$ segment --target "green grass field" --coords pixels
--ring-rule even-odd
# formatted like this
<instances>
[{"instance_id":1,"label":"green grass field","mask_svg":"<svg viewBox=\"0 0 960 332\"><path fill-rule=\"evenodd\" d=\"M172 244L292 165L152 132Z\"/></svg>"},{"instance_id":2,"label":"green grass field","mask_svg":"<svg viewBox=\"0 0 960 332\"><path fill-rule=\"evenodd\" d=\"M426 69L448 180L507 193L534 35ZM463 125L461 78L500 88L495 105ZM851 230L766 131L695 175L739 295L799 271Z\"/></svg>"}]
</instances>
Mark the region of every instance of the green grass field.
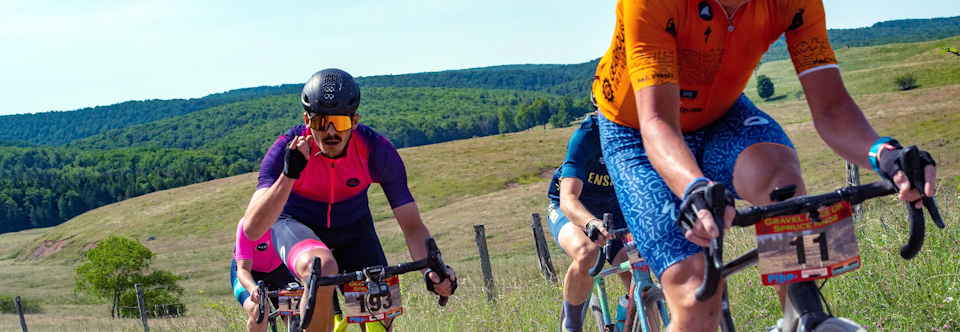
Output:
<instances>
[{"instance_id":1,"label":"green grass field","mask_svg":"<svg viewBox=\"0 0 960 332\"><path fill-rule=\"evenodd\" d=\"M459 272L462 288L447 307L439 308L414 275L404 279L406 313L397 323L397 331L544 331L555 327L561 287L539 277L530 229L530 213L545 213L548 169L560 165L572 128L537 130L402 149L412 189L426 223L443 251L445 260ZM856 101L879 133L896 137L906 144L919 144L937 158L941 184L938 199L949 228L942 231L929 227L924 251L912 261L901 260L896 252L907 236L901 204L886 198L867 205L865 221L858 228L863 268L828 281L825 294L835 312L869 326L868 330L929 331L957 331L960 327L960 255L956 241L960 239L957 185L960 180L960 71L960 57L936 54L935 42L837 50L845 80ZM154 266L183 276L184 300L190 310L186 318L150 320L154 331L236 331L243 321L227 280L234 229L255 187L257 174L251 173L146 195L93 210L56 227L0 235L0 294L18 295L40 302L46 312L26 317L31 330L113 331L139 330L139 320L109 320L109 306L72 293L74 270L82 261L84 248L112 234L134 237L155 253ZM759 71L774 78L778 93L789 97L757 104L782 124L797 148L810 193L822 193L843 185L844 165L822 142L813 127L805 101L795 100L787 88L800 89L789 61L764 64ZM733 311L741 331L756 331L773 324L778 311L772 290L756 286L760 275L752 268L731 278ZM375 185L369 192L379 234L392 264L407 259L406 247L381 190ZM485 224L498 290L498 301L490 306L485 301L472 225ZM733 230L727 244L728 259L756 244L751 230ZM892 91L892 79L904 70L915 73L921 88L907 91ZM549 240L557 272L562 274L569 261ZM0 330L18 330L16 315L1 314ZM31 257L39 247L62 245L62 250L47 256ZM878 180L872 170L860 170L864 183ZM609 283L611 295L623 293L613 281ZM960 44L959 37L945 40L949 44ZM746 94L758 100L750 84Z\"/></svg>"}]
</instances>

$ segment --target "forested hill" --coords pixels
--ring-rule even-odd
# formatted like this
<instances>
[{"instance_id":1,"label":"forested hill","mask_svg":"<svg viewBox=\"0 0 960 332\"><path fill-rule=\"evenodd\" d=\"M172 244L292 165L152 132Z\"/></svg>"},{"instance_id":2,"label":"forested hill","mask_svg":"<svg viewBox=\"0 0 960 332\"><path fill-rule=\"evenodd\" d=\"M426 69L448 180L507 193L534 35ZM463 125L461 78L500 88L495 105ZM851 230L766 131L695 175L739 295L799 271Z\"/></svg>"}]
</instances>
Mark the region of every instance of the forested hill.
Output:
<instances>
[{"instance_id":1,"label":"forested hill","mask_svg":"<svg viewBox=\"0 0 960 332\"><path fill-rule=\"evenodd\" d=\"M909 43L936 40L960 35L960 16L947 18L919 19L911 19L880 22L870 27L851 29L828 29L828 37L833 48L874 46L895 43ZM770 48L761 61L766 62L789 59L785 38L781 36Z\"/></svg>"},{"instance_id":2,"label":"forested hill","mask_svg":"<svg viewBox=\"0 0 960 332\"><path fill-rule=\"evenodd\" d=\"M358 80L362 87L440 87L463 88L502 89L536 91L560 95L568 95L580 97L588 94L600 58L598 58L585 63L568 65L512 65L449 71L410 74L363 77Z\"/></svg>"},{"instance_id":3,"label":"forested hill","mask_svg":"<svg viewBox=\"0 0 960 332\"><path fill-rule=\"evenodd\" d=\"M107 106L90 107L72 111L57 111L29 114L21 114L0 116L0 141L20 141L53 146L59 146L75 140L104 132L113 129L117 129L190 113L200 110L241 101L276 95L289 94L294 85L283 85L240 89L210 95L200 98L188 99L129 101ZM0 146L10 146L15 144L7 142Z\"/></svg>"},{"instance_id":4,"label":"forested hill","mask_svg":"<svg viewBox=\"0 0 960 332\"><path fill-rule=\"evenodd\" d=\"M0 233L57 225L90 209L155 191L258 170L262 156L276 138L298 122L301 109L296 93L239 102L93 136L62 147L0 147ZM549 122L561 127L587 111L587 100L528 91L437 88L363 88L364 102L360 109L361 121L387 137L397 147L413 146L522 130Z\"/></svg>"}]
</instances>

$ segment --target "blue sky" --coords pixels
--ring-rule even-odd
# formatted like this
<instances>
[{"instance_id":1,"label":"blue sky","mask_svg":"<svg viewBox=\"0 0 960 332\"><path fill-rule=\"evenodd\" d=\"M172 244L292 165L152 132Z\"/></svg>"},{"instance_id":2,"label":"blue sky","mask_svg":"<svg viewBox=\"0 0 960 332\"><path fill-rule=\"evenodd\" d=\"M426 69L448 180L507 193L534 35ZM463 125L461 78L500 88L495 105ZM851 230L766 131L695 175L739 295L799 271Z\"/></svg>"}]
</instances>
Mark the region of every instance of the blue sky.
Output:
<instances>
[{"instance_id":1,"label":"blue sky","mask_svg":"<svg viewBox=\"0 0 960 332\"><path fill-rule=\"evenodd\" d=\"M316 70L336 66L358 76L406 73L525 63L582 63L603 55L612 37L615 1L531 0L437 0L267 1L97 1L0 0L0 114L31 113L112 104L129 100L191 98L238 88L303 82ZM857 28L892 19L960 16L960 5L954 0L877 0L871 1L825 0L829 28Z\"/></svg>"}]
</instances>

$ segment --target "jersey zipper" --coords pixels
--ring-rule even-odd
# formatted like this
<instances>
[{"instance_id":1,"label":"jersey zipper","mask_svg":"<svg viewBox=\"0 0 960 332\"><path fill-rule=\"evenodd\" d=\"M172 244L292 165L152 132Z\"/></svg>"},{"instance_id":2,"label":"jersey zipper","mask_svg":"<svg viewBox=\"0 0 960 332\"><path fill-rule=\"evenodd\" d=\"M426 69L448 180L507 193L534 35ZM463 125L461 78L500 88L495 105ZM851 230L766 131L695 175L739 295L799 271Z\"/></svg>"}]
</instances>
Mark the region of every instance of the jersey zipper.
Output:
<instances>
[{"instance_id":1,"label":"jersey zipper","mask_svg":"<svg viewBox=\"0 0 960 332\"><path fill-rule=\"evenodd\" d=\"M750 1L748 0L736 7L733 11L733 12L728 15L725 15L727 19L728 27L727 29L729 33L734 31L734 29L732 22L735 13L745 4ZM719 0L716 0L716 4L720 5L721 9L724 13L725 14L727 14L725 8L719 2Z\"/></svg>"},{"instance_id":2,"label":"jersey zipper","mask_svg":"<svg viewBox=\"0 0 960 332\"><path fill-rule=\"evenodd\" d=\"M330 189L330 199L328 203L327 220L327 227L329 230L331 223L331 217L332 205L334 201L335 185L334 186L335 170L335 166L336 160L331 160L330 175L329 185Z\"/></svg>"}]
</instances>

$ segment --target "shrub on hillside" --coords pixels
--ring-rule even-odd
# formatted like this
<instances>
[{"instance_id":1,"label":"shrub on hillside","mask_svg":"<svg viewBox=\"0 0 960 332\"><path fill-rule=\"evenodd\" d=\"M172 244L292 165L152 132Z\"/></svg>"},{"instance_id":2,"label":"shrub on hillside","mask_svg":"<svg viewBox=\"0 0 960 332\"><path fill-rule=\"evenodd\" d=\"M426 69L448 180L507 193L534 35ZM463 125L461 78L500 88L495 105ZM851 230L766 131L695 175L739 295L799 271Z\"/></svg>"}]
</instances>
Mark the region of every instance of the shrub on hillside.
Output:
<instances>
[{"instance_id":1,"label":"shrub on hillside","mask_svg":"<svg viewBox=\"0 0 960 332\"><path fill-rule=\"evenodd\" d=\"M774 85L772 81L768 76L764 75L758 75L757 78L757 89L759 96L765 100L774 95Z\"/></svg>"},{"instance_id":2,"label":"shrub on hillside","mask_svg":"<svg viewBox=\"0 0 960 332\"><path fill-rule=\"evenodd\" d=\"M903 91L913 89L919 87L916 80L912 74L908 74L904 75L895 77L895 84L894 88L900 90L898 91Z\"/></svg>"},{"instance_id":3,"label":"shrub on hillside","mask_svg":"<svg viewBox=\"0 0 960 332\"><path fill-rule=\"evenodd\" d=\"M169 316L182 314L185 310L179 298L184 290L178 284L180 277L164 270L151 270L152 251L135 240L111 235L86 253L88 261L76 268L75 285L74 293L82 293L92 296L99 301L111 300L111 316L119 308L121 317L139 317L139 311L135 288L135 284L141 284L144 290L145 302L148 316Z\"/></svg>"},{"instance_id":4,"label":"shrub on hillside","mask_svg":"<svg viewBox=\"0 0 960 332\"><path fill-rule=\"evenodd\" d=\"M14 295L0 294L0 314L17 314ZM25 314L36 314L43 313L44 310L38 301L21 297L21 303L23 306Z\"/></svg>"}]
</instances>

